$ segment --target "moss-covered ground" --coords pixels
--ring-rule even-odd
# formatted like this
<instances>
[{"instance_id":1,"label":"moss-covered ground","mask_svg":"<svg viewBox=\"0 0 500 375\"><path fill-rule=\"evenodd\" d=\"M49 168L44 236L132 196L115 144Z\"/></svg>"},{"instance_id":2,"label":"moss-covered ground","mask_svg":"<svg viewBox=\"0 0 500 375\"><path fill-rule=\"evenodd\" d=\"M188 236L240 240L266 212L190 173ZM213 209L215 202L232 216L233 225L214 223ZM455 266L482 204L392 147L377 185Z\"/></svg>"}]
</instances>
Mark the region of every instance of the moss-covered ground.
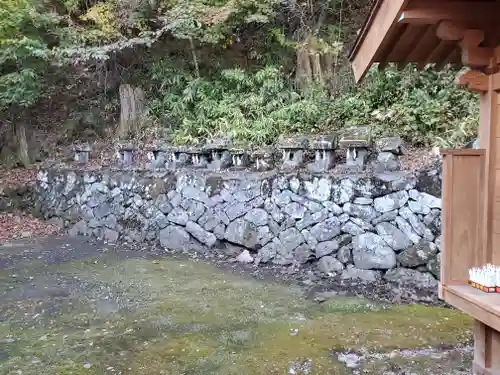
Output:
<instances>
[{"instance_id":1,"label":"moss-covered ground","mask_svg":"<svg viewBox=\"0 0 500 375\"><path fill-rule=\"evenodd\" d=\"M460 313L449 309L419 306L386 306L365 300L347 297L335 297L320 304L304 298L303 291L297 287L238 276L201 262L171 258L145 259L134 257L120 257L113 253L99 253L98 255L51 264L42 264L39 258L21 262L0 270L0 374L92 374L239 375L300 374L321 375L354 373L337 359L337 353L346 351L381 354L380 358L373 358L362 363L361 368L368 374L398 373L396 369L408 369L417 374L456 374L467 365L467 356L456 357L429 355L410 358L394 350L400 349L437 348L462 345L470 341L471 320Z\"/></svg>"}]
</instances>

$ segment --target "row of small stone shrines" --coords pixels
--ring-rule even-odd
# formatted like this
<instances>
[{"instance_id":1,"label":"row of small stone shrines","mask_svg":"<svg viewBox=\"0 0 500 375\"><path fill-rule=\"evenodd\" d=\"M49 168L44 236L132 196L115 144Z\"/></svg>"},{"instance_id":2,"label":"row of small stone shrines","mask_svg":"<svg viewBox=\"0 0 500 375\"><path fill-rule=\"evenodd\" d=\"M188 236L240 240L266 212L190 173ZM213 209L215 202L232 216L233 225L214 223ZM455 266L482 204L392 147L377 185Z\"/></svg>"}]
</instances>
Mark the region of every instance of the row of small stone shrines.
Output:
<instances>
[{"instance_id":1,"label":"row of small stone shrines","mask_svg":"<svg viewBox=\"0 0 500 375\"><path fill-rule=\"evenodd\" d=\"M288 169L306 168L311 172L321 173L330 170L336 166L359 170L369 163L377 171L391 171L400 169L399 158L402 142L399 137L384 138L372 143L367 126L344 130L341 136L327 135L281 137L276 146L254 150L245 150L232 147L231 139L225 138L214 139L202 147L171 147L161 144L145 146L130 144L120 145L117 151L118 164L123 167L137 166L135 155L144 148L148 153L147 169L178 169L186 167L201 168L215 171L232 168L252 169L258 171L267 171L275 168ZM88 145L80 145L75 148L75 161L85 164L89 161L91 150ZM345 162L340 163L337 159L336 149L345 151Z\"/></svg>"},{"instance_id":2,"label":"row of small stone shrines","mask_svg":"<svg viewBox=\"0 0 500 375\"><path fill-rule=\"evenodd\" d=\"M426 285L434 286L439 275L441 211L441 199L423 191L430 181L439 186L439 173L435 171L422 175L414 175L398 172L362 177L318 177L284 174L275 172L259 173L246 172L222 173L195 171L167 171L163 172L46 170L39 172L37 187L37 209L46 219L57 220L73 234L87 235L111 241L120 240L158 243L170 250L202 250L221 251L231 248L241 252L247 249L257 263L271 263L283 265L315 264L315 270L324 275L343 274L347 277L364 272L364 277L394 277L398 279L420 280Z\"/></svg>"}]
</instances>

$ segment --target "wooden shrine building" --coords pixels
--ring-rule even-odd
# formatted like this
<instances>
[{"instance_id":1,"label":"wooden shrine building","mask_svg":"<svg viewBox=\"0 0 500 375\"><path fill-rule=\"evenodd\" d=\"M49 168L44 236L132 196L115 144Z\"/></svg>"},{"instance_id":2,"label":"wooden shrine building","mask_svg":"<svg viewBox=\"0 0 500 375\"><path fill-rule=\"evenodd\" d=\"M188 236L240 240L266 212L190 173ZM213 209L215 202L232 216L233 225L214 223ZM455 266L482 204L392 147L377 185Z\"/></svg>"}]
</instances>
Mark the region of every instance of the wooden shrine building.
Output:
<instances>
[{"instance_id":1,"label":"wooden shrine building","mask_svg":"<svg viewBox=\"0 0 500 375\"><path fill-rule=\"evenodd\" d=\"M488 375L500 375L500 293L489 294L468 285L469 269L489 263L500 266L500 0L377 0L358 36L350 57L356 80L360 81L374 63L378 63L380 69L390 62L402 67L409 63L415 63L420 70L428 64L436 64L437 70L448 64L469 68L457 78L456 83L480 94L479 149L443 150L443 218L442 223L443 239L441 267L440 297L453 306L471 315L476 321L474 333L475 345L473 369L475 374Z\"/></svg>"}]
</instances>

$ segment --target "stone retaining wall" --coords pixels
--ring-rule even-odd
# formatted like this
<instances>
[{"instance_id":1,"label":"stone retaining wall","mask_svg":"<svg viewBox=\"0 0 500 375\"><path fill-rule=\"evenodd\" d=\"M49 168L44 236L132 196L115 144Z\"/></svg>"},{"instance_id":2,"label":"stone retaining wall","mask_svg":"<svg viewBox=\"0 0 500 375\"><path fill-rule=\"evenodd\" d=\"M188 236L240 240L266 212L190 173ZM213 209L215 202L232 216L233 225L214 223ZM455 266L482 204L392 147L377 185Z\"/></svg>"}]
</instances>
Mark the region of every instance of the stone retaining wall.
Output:
<instances>
[{"instance_id":1,"label":"stone retaining wall","mask_svg":"<svg viewBox=\"0 0 500 375\"><path fill-rule=\"evenodd\" d=\"M36 210L46 219L57 221L75 235L87 235L113 242L118 240L157 243L167 249L178 251L194 250L226 253L230 248L235 256L244 251L241 261L302 266L313 264L317 271L325 276L340 275L344 278L384 279L397 282L412 281L424 287L435 287L439 278L441 209L439 169L413 174L397 172L360 176L311 175L302 173L246 172L217 173L198 171L175 171L158 173L149 171L107 171L43 170L38 173Z\"/></svg>"}]
</instances>

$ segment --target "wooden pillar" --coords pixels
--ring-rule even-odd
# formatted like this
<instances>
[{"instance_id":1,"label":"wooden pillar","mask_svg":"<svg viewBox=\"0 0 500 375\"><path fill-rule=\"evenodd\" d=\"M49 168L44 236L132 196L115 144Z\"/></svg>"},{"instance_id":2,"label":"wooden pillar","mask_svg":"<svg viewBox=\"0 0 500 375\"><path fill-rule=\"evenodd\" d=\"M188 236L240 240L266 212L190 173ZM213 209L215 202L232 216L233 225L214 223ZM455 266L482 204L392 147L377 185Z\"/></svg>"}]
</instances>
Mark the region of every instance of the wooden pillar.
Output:
<instances>
[{"instance_id":1,"label":"wooden pillar","mask_svg":"<svg viewBox=\"0 0 500 375\"><path fill-rule=\"evenodd\" d=\"M496 168L497 170L496 157L497 131L496 132L497 102L498 95L491 87L490 83L487 91L480 94L480 112L479 135L480 148L485 150L485 167L484 180L485 192L483 200L483 216L481 225L482 229L482 240L485 251L482 253L487 256L482 262L487 263L492 261L490 256L494 238L493 233L493 222L496 216L495 209L495 203ZM491 82L491 76L487 79Z\"/></svg>"},{"instance_id":2,"label":"wooden pillar","mask_svg":"<svg viewBox=\"0 0 500 375\"><path fill-rule=\"evenodd\" d=\"M478 321L475 321L474 332L474 338L475 342L474 351L473 373L477 375L500 375L500 333L492 328Z\"/></svg>"}]
</instances>

